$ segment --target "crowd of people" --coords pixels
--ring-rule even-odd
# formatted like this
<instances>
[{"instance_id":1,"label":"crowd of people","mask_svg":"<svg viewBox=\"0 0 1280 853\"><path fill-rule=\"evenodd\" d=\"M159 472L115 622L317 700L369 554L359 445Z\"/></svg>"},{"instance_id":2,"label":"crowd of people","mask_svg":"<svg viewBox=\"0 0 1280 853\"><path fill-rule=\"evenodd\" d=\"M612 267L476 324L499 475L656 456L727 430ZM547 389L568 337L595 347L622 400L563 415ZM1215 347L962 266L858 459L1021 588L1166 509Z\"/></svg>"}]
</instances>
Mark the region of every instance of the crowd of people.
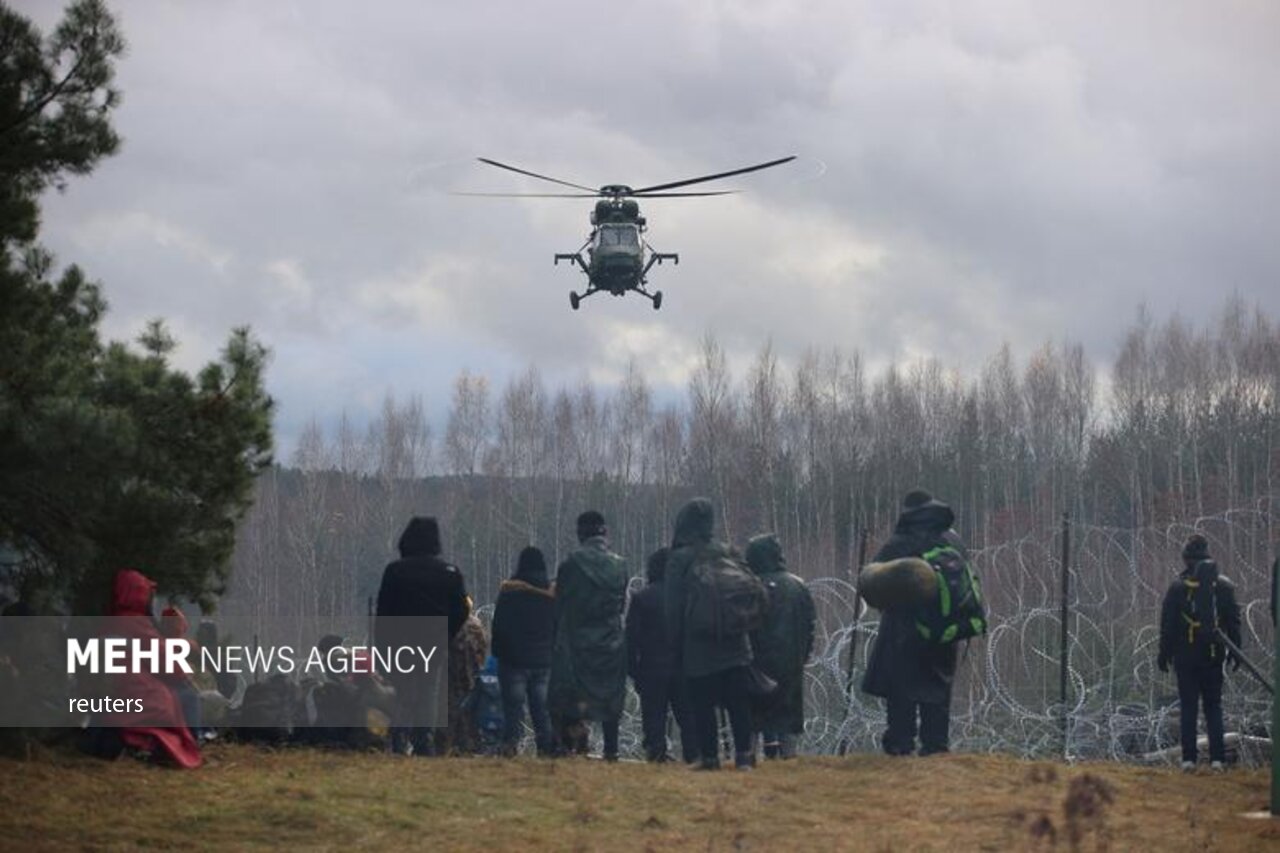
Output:
<instances>
[{"instance_id":1,"label":"crowd of people","mask_svg":"<svg viewBox=\"0 0 1280 853\"><path fill-rule=\"evenodd\" d=\"M605 761L617 761L628 677L639 697L645 759L669 762L673 720L681 761L703 770L719 769L723 757L742 770L754 767L759 753L767 760L793 757L804 729L804 672L814 645L816 611L806 583L787 566L783 545L772 532L752 536L741 551L717 537L715 511L709 499L695 498L678 510L669 547L659 548L645 559L644 585L629 596L629 562L611 549L607 520L596 510L585 511L576 520L577 546L551 574L542 550L530 545L519 553L512 576L500 586L488 631L474 612L462 570L443 557L441 531L435 518L414 517L399 540L400 557L385 568L377 600L374 641L388 646L421 642L406 617L443 617L448 628L448 688L435 687L419 673L333 678L310 696L316 709L336 700L365 703L386 725L386 740L394 752L417 755L487 753L515 756L524 744L526 713L537 756L585 755L597 726ZM872 603L883 611L860 689L884 700L887 720L880 744L889 756L948 752L951 696L960 642L986 631L980 591L950 506L918 489L907 494L892 533L867 567L927 575L930 601ZM1177 672L1183 768L1196 767L1198 708L1203 705L1213 769L1226 763L1221 699L1224 665L1241 666L1240 613L1231 581L1220 575L1204 536L1193 535L1182 550L1183 569L1163 599L1157 667ZM200 684L178 674L130 676L161 712L134 726L126 718L108 721L113 745L158 750L183 767L199 765L202 696L220 695L249 709L250 696L235 696L236 684ZM151 616L154 584L138 572L124 569L116 578L111 612L137 637L184 636L189 628L181 612L170 606L157 622ZM440 702L443 725L423 727L414 711L429 702ZM217 642L210 623L201 623L198 642ZM343 641L334 635L321 641L331 647Z\"/></svg>"},{"instance_id":2,"label":"crowd of people","mask_svg":"<svg viewBox=\"0 0 1280 853\"><path fill-rule=\"evenodd\" d=\"M674 718L683 761L708 770L720 766L717 707L726 713L733 733L735 766L753 767L759 740L767 758L794 756L803 724L803 673L814 642L815 607L803 580L787 571L780 542L772 533L752 538L743 555L714 537L714 512L709 501L697 498L678 514L671 547L658 549L646 559L645 586L628 599L630 576L626 560L611 549L606 519L597 511L584 511L576 520L577 547L557 566L553 584L543 552L532 545L520 551L513 576L501 585L491 621L491 653L495 662L503 719L499 752L514 756L524 739L524 720L528 715L538 756L586 755L593 730L598 726L604 760L619 758L619 732L629 677L640 699L644 756L655 763L669 761L668 728ZM387 566L378 600L378 617L448 616L452 633L467 623L471 606L460 571L441 558L439 525L431 518L414 518L401 542L401 559ZM697 590L726 580L747 591L745 605L714 595L708 606L726 617L717 631L690 624ZM396 724L396 749L418 753L439 751L421 746L426 731ZM450 685L450 719L468 719L466 697L476 687L464 681ZM429 531L430 549L416 554L410 531ZM396 685L399 695L414 697L414 687ZM735 609L749 611L747 620L733 619Z\"/></svg>"}]
</instances>

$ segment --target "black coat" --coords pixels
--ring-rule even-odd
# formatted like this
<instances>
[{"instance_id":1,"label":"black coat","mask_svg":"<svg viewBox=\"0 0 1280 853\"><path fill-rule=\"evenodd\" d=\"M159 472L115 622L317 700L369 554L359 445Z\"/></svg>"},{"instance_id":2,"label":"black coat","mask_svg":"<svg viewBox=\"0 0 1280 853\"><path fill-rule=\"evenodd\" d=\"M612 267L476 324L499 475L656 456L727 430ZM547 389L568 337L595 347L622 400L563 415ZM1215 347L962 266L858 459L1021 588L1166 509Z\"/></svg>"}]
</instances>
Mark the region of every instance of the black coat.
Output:
<instances>
[{"instance_id":1,"label":"black coat","mask_svg":"<svg viewBox=\"0 0 1280 853\"><path fill-rule=\"evenodd\" d=\"M665 682L675 672L675 656L667 635L664 607L664 586L662 581L651 583L632 596L626 618L625 630L628 659L628 674L638 686Z\"/></svg>"},{"instance_id":2,"label":"black coat","mask_svg":"<svg viewBox=\"0 0 1280 853\"><path fill-rule=\"evenodd\" d=\"M956 644L938 645L924 640L916 629L914 613L889 609L883 611L861 690L870 695L887 698L892 694L912 702L931 704L949 704L951 685L956 671L957 655ZM955 518L952 510L944 503L933 500L921 506L902 512L892 536L874 557L873 562L883 562L906 557L919 557L937 545L945 543L965 553L963 541L951 528Z\"/></svg>"},{"instance_id":3,"label":"black coat","mask_svg":"<svg viewBox=\"0 0 1280 853\"><path fill-rule=\"evenodd\" d=\"M746 549L746 562L766 586L769 596L769 609L763 625L750 636L755 665L779 684L774 692L753 702L753 715L757 730L767 732L802 733L804 728L804 709L803 705L805 669L814 644L816 613L812 597L804 581L788 571L776 536L769 534L752 538Z\"/></svg>"},{"instance_id":4,"label":"black coat","mask_svg":"<svg viewBox=\"0 0 1280 853\"><path fill-rule=\"evenodd\" d=\"M501 585L492 620L492 654L505 666L527 669L543 669L551 666L555 629L555 605L554 594L549 588L538 586L520 579L511 579Z\"/></svg>"},{"instance_id":5,"label":"black coat","mask_svg":"<svg viewBox=\"0 0 1280 853\"><path fill-rule=\"evenodd\" d=\"M377 599L375 634L378 645L411 645L419 640L404 636L402 623L382 622L387 617L413 617L438 616L447 618L450 641L455 636L470 613L470 605L461 571L440 557L438 532L432 519L415 518L407 527L399 542L401 558L389 564L384 571Z\"/></svg>"}]
</instances>

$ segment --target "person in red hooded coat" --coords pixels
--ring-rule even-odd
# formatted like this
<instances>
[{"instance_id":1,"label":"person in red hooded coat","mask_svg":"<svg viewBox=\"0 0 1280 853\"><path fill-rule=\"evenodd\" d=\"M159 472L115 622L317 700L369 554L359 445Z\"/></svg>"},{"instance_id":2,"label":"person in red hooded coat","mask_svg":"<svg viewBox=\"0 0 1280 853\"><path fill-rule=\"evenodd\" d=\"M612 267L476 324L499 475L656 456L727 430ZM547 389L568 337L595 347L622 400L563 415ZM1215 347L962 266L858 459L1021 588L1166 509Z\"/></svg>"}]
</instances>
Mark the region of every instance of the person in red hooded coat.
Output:
<instances>
[{"instance_id":1,"label":"person in red hooded coat","mask_svg":"<svg viewBox=\"0 0 1280 853\"><path fill-rule=\"evenodd\" d=\"M188 727L173 687L186 682L187 676L183 672L169 673L132 672L109 676L108 693L113 697L141 700L142 711L101 715L102 724L115 728L125 746L167 756L180 767L193 768L201 766L200 748ZM135 569L125 569L118 572L114 580L112 601L106 626L108 635L145 641L160 640L162 636L151 614L155 583Z\"/></svg>"}]
</instances>

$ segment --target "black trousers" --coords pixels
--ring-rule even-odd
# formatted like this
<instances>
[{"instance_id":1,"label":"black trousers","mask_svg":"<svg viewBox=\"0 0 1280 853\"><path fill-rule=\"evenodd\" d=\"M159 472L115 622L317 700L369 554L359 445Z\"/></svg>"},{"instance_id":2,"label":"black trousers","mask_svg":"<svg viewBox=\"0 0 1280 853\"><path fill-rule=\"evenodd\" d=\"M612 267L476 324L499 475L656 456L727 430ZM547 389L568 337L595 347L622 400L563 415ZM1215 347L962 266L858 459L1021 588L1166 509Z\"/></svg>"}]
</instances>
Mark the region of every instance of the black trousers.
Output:
<instances>
[{"instance_id":1,"label":"black trousers","mask_svg":"<svg viewBox=\"0 0 1280 853\"><path fill-rule=\"evenodd\" d=\"M700 677L686 679L686 684L700 756L703 762L718 760L717 736L719 731L715 711L717 706L723 707L728 715L732 731L736 761L743 762L753 752L753 733L746 667L741 666Z\"/></svg>"},{"instance_id":2,"label":"black trousers","mask_svg":"<svg viewBox=\"0 0 1280 853\"><path fill-rule=\"evenodd\" d=\"M647 759L651 761L662 761L668 758L666 730L669 710L674 716L679 729L682 757L687 764L698 760L699 752L683 678L678 674L659 674L655 676L642 676L634 680L640 698L644 744Z\"/></svg>"},{"instance_id":3,"label":"black trousers","mask_svg":"<svg viewBox=\"0 0 1280 853\"><path fill-rule=\"evenodd\" d=\"M589 750L589 720L559 718L552 721L559 747L555 751L561 755L586 755ZM620 718L601 720L603 747L603 757L611 760L617 758L619 753L619 740Z\"/></svg>"},{"instance_id":4,"label":"black trousers","mask_svg":"<svg viewBox=\"0 0 1280 853\"><path fill-rule=\"evenodd\" d=\"M1179 663L1175 665L1179 693L1180 711L1180 730L1183 761L1196 762L1198 755L1197 740L1198 706L1203 703L1209 742L1210 761L1225 761L1224 724L1221 700L1224 679L1223 664L1219 661L1197 663Z\"/></svg>"},{"instance_id":5,"label":"black trousers","mask_svg":"<svg viewBox=\"0 0 1280 853\"><path fill-rule=\"evenodd\" d=\"M950 695L945 703L920 703L898 694L891 693L886 703L887 727L882 739L883 750L890 755L909 755L915 753L917 733L920 739L920 752L921 756L949 751Z\"/></svg>"}]
</instances>

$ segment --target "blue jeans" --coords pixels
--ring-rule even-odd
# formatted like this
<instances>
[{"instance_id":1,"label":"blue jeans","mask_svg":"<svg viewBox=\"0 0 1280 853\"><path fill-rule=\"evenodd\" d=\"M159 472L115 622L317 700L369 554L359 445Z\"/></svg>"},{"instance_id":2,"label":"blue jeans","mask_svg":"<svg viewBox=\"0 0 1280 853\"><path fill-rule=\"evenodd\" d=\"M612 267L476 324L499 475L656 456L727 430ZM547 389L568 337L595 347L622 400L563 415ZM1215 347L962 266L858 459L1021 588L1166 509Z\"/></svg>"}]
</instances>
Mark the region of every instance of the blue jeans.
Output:
<instances>
[{"instance_id":1,"label":"blue jeans","mask_svg":"<svg viewBox=\"0 0 1280 853\"><path fill-rule=\"evenodd\" d=\"M552 731L547 701L550 672L550 668L523 668L510 666L499 661L498 675L502 697L504 717L503 744L510 751L520 742L525 705L527 701L534 731L537 750L540 755L550 755L552 750Z\"/></svg>"}]
</instances>

